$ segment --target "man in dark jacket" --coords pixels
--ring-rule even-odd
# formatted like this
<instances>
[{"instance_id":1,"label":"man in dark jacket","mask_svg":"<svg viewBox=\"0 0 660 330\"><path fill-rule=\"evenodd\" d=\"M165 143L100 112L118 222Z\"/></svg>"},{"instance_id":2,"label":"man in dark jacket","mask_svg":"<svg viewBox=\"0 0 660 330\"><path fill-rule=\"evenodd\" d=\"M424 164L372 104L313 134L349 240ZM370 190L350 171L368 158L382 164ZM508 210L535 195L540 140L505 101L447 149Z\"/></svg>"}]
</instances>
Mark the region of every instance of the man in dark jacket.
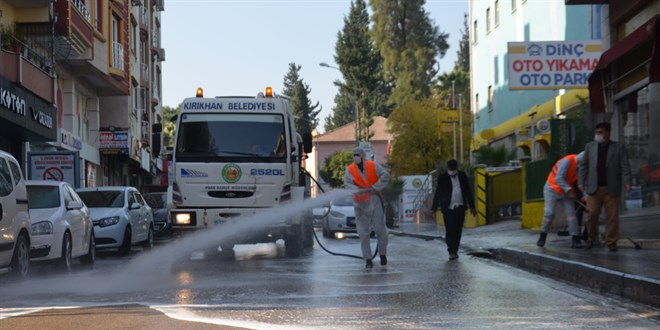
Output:
<instances>
[{"instance_id":1,"label":"man in dark jacket","mask_svg":"<svg viewBox=\"0 0 660 330\"><path fill-rule=\"evenodd\" d=\"M450 260L454 260L458 258L458 250L465 218L465 212L468 207L473 215L476 215L473 194L470 188L466 173L457 169L458 165L456 160L452 159L447 162L447 172L439 175L435 194L431 209L432 218L435 218L435 213L439 206L443 216L446 232L446 241Z\"/></svg>"}]
</instances>

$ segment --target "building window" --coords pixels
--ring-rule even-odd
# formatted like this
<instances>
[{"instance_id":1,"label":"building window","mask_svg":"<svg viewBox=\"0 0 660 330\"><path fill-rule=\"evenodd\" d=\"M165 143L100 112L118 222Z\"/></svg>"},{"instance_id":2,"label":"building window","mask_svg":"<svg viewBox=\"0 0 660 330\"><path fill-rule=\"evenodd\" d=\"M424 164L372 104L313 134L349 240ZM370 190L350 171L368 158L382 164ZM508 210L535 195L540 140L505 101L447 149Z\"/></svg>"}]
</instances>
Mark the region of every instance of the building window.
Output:
<instances>
[{"instance_id":1,"label":"building window","mask_svg":"<svg viewBox=\"0 0 660 330\"><path fill-rule=\"evenodd\" d=\"M475 20L473 26L474 24L473 33L473 44L477 44L478 40L478 27L477 20Z\"/></svg>"},{"instance_id":2,"label":"building window","mask_svg":"<svg viewBox=\"0 0 660 330\"><path fill-rule=\"evenodd\" d=\"M624 119L623 138L626 147L632 174L632 190L625 193L625 209L630 210L660 206L660 152L657 146L660 145L660 135L652 133L660 128L660 113L653 108L653 103L648 86L632 93L615 104L616 109L620 111Z\"/></svg>"},{"instance_id":3,"label":"building window","mask_svg":"<svg viewBox=\"0 0 660 330\"><path fill-rule=\"evenodd\" d=\"M496 0L495 3L494 23L495 28L496 27L499 25L500 7L499 0Z\"/></svg>"},{"instance_id":4,"label":"building window","mask_svg":"<svg viewBox=\"0 0 660 330\"><path fill-rule=\"evenodd\" d=\"M517 0L511 0L511 11L514 12L516 11L517 7Z\"/></svg>"},{"instance_id":5,"label":"building window","mask_svg":"<svg viewBox=\"0 0 660 330\"><path fill-rule=\"evenodd\" d=\"M98 32L102 33L103 31L103 24L104 20L103 19L104 16L103 11L104 13L103 6L103 0L96 0L95 3L95 28Z\"/></svg>"},{"instance_id":6,"label":"building window","mask_svg":"<svg viewBox=\"0 0 660 330\"><path fill-rule=\"evenodd\" d=\"M486 11L486 32L487 34L490 33L491 29L491 10L489 6Z\"/></svg>"},{"instance_id":7,"label":"building window","mask_svg":"<svg viewBox=\"0 0 660 330\"><path fill-rule=\"evenodd\" d=\"M479 93L476 93L475 96L475 113L478 117L480 112L479 103Z\"/></svg>"},{"instance_id":8,"label":"building window","mask_svg":"<svg viewBox=\"0 0 660 330\"><path fill-rule=\"evenodd\" d=\"M137 23L133 18L131 21L131 51L134 56L137 52L137 49L138 33Z\"/></svg>"},{"instance_id":9,"label":"building window","mask_svg":"<svg viewBox=\"0 0 660 330\"><path fill-rule=\"evenodd\" d=\"M494 93L492 85L488 86L488 111L492 113L493 109L494 105L493 106L494 100Z\"/></svg>"}]
</instances>

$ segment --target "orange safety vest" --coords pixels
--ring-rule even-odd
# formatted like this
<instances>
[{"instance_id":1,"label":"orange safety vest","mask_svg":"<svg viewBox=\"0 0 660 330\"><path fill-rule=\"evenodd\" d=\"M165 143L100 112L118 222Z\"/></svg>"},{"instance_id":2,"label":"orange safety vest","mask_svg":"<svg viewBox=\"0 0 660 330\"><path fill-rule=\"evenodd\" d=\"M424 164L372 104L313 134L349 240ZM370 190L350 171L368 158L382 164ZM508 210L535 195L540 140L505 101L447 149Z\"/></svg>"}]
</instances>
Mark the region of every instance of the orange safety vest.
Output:
<instances>
[{"instance_id":1,"label":"orange safety vest","mask_svg":"<svg viewBox=\"0 0 660 330\"><path fill-rule=\"evenodd\" d=\"M567 159L569 160L569 167L566 173L565 181L569 186L573 187L577 180L577 160L575 154L571 154L564 157L560 160L554 165L552 170L549 175L547 181L550 185L551 188L561 195L564 194L563 189L557 184L555 176L558 170L558 165L562 160Z\"/></svg>"},{"instance_id":2,"label":"orange safety vest","mask_svg":"<svg viewBox=\"0 0 660 330\"><path fill-rule=\"evenodd\" d=\"M379 179L378 175L377 175L375 163L372 161L365 161L364 164L366 178L366 182L355 163L352 164L347 167L353 177L353 183L357 186L363 188L368 188L375 184ZM370 200L370 193L355 193L353 197L354 202L365 202Z\"/></svg>"}]
</instances>

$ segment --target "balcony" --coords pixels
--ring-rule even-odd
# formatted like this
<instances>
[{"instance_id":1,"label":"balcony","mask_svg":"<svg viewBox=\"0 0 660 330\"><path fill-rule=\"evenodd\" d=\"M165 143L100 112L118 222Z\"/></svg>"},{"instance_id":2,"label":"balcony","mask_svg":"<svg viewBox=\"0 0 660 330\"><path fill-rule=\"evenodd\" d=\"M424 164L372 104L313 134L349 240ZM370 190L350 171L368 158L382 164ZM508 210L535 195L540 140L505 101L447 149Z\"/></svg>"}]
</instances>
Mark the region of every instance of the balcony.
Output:
<instances>
[{"instance_id":1,"label":"balcony","mask_svg":"<svg viewBox=\"0 0 660 330\"><path fill-rule=\"evenodd\" d=\"M112 63L111 67L119 71L124 72L125 64L125 57L124 48L122 44L118 42L113 42L112 45Z\"/></svg>"},{"instance_id":2,"label":"balcony","mask_svg":"<svg viewBox=\"0 0 660 330\"><path fill-rule=\"evenodd\" d=\"M54 103L54 80L51 62L33 49L15 39L13 42L3 42L2 50L0 48L0 63L4 63L0 67L0 74L13 82L21 85L43 99L50 103Z\"/></svg>"},{"instance_id":3,"label":"balcony","mask_svg":"<svg viewBox=\"0 0 660 330\"><path fill-rule=\"evenodd\" d=\"M56 0L55 5L55 9L58 14L58 19L55 26L55 33L58 38L58 43L65 44L58 46L70 48L72 54L67 54L76 57L81 55L91 48L93 44L93 27L91 14L82 0ZM60 58L65 61L68 58Z\"/></svg>"},{"instance_id":4,"label":"balcony","mask_svg":"<svg viewBox=\"0 0 660 330\"><path fill-rule=\"evenodd\" d=\"M152 81L151 86L151 101L153 106L159 104L160 100L160 89L159 85L157 81Z\"/></svg>"},{"instance_id":5,"label":"balcony","mask_svg":"<svg viewBox=\"0 0 660 330\"><path fill-rule=\"evenodd\" d=\"M149 84L149 65L145 63L141 63L140 66L140 84L144 86L148 86Z\"/></svg>"}]
</instances>

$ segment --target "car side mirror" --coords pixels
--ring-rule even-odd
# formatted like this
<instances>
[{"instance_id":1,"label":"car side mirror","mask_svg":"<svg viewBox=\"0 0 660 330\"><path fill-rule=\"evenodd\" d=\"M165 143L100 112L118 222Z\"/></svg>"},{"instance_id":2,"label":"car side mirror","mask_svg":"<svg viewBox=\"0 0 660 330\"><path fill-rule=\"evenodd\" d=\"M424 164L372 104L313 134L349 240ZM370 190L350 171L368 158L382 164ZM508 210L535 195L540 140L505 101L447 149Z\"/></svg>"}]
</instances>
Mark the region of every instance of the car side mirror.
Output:
<instances>
[{"instance_id":1,"label":"car side mirror","mask_svg":"<svg viewBox=\"0 0 660 330\"><path fill-rule=\"evenodd\" d=\"M67 210L70 210L81 209L83 206L82 202L78 201L70 201L67 205Z\"/></svg>"},{"instance_id":2,"label":"car side mirror","mask_svg":"<svg viewBox=\"0 0 660 330\"><path fill-rule=\"evenodd\" d=\"M134 202L134 203L130 205L130 209L133 210L138 209L140 208L140 204L136 202Z\"/></svg>"}]
</instances>

